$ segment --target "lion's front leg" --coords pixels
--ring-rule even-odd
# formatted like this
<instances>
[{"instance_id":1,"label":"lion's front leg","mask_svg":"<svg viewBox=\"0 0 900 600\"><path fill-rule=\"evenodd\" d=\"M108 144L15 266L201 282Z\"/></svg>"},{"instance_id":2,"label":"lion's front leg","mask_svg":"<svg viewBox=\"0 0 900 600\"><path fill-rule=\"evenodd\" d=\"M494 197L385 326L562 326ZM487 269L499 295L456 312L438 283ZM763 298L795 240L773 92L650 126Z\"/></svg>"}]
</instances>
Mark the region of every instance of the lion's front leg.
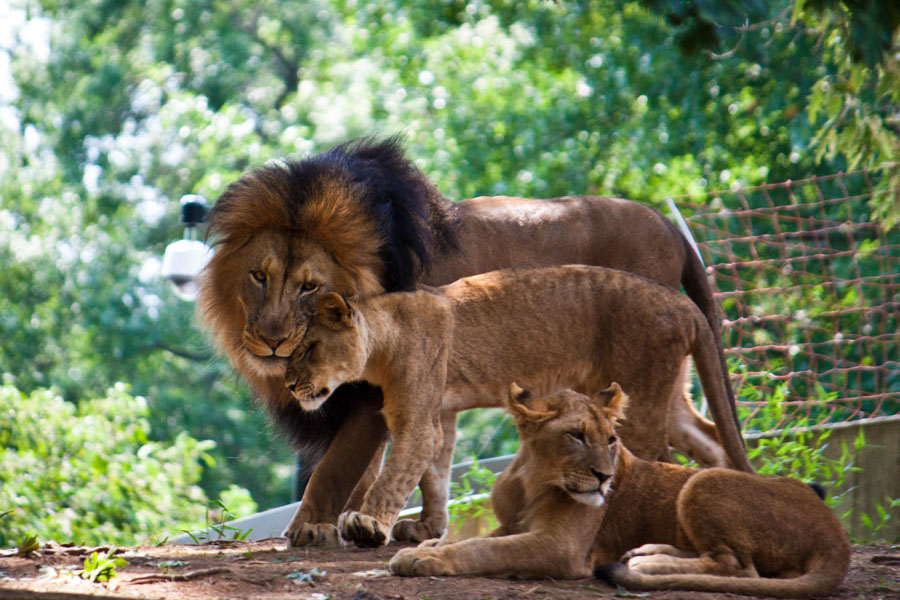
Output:
<instances>
[{"instance_id":1,"label":"lion's front leg","mask_svg":"<svg viewBox=\"0 0 900 600\"><path fill-rule=\"evenodd\" d=\"M586 559L589 547L563 543L560 539L546 533L531 532L501 537L482 537L434 546L423 544L418 547L402 549L390 561L390 569L394 574L406 576L465 575L514 575L526 577L545 577L568 578L585 576L590 573Z\"/></svg>"},{"instance_id":2,"label":"lion's front leg","mask_svg":"<svg viewBox=\"0 0 900 600\"><path fill-rule=\"evenodd\" d=\"M390 538L391 529L402 507L433 459L436 447L440 444L442 435L437 419L421 416L438 413L426 405L411 414L402 413L399 418L391 414L386 400L385 416L393 433L393 447L381 472L365 496L359 510L345 512L339 517L338 528L343 538L360 546L373 547L386 544ZM421 396L417 394L403 395L407 400ZM436 398L433 394L424 398Z\"/></svg>"},{"instance_id":3,"label":"lion's front leg","mask_svg":"<svg viewBox=\"0 0 900 600\"><path fill-rule=\"evenodd\" d=\"M318 523L310 522L309 518L299 508L284 533L289 547L315 546L320 547L336 547L342 545L336 524L328 523Z\"/></svg>"},{"instance_id":4,"label":"lion's front leg","mask_svg":"<svg viewBox=\"0 0 900 600\"><path fill-rule=\"evenodd\" d=\"M449 518L447 507L449 492L450 470L456 437L457 412L444 412L441 417L442 443L436 458L427 468L420 483L422 494L422 511L418 520L404 519L396 522L392 531L392 538L399 541L420 542L433 538L440 538L445 534Z\"/></svg>"},{"instance_id":5,"label":"lion's front leg","mask_svg":"<svg viewBox=\"0 0 900 600\"><path fill-rule=\"evenodd\" d=\"M290 547L315 546L336 546L341 543L337 525L338 518L354 486L367 486L375 478L369 479L369 472L376 473L377 469L372 469L371 464L379 464L387 431L383 418L377 413L378 405L371 397L371 389L357 389L345 386L339 390L348 396L344 401L353 402L354 407L343 423L323 458L317 466L307 486L301 504L284 533ZM370 461L368 468L366 458Z\"/></svg>"}]
</instances>

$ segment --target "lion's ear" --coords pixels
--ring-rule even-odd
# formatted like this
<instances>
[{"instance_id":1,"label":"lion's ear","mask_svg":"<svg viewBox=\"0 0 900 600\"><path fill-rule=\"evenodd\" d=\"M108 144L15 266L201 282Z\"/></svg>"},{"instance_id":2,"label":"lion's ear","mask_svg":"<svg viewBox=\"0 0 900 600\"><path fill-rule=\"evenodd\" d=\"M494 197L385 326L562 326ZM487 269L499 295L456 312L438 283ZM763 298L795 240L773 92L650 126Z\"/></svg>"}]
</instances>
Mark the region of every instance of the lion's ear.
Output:
<instances>
[{"instance_id":1,"label":"lion's ear","mask_svg":"<svg viewBox=\"0 0 900 600\"><path fill-rule=\"evenodd\" d=\"M353 310L340 294L329 292L323 295L319 302L317 310L317 316L319 320L330 328L338 331L343 329L347 329L353 327Z\"/></svg>"},{"instance_id":2,"label":"lion's ear","mask_svg":"<svg viewBox=\"0 0 900 600\"><path fill-rule=\"evenodd\" d=\"M598 401L608 418L615 424L615 421L624 420L629 401L628 395L624 393L618 383L612 382L610 386L604 390L600 391L597 396Z\"/></svg>"},{"instance_id":3,"label":"lion's ear","mask_svg":"<svg viewBox=\"0 0 900 600\"><path fill-rule=\"evenodd\" d=\"M507 406L509 411L514 417L518 424L529 423L537 424L553 418L558 415L558 411L549 411L541 402L535 402L530 391L521 388L515 383L510 383Z\"/></svg>"},{"instance_id":4,"label":"lion's ear","mask_svg":"<svg viewBox=\"0 0 900 600\"><path fill-rule=\"evenodd\" d=\"M509 390L508 399L510 403L517 402L523 402L532 395L530 392L520 387L515 383L515 382L511 382L509 386Z\"/></svg>"}]
</instances>

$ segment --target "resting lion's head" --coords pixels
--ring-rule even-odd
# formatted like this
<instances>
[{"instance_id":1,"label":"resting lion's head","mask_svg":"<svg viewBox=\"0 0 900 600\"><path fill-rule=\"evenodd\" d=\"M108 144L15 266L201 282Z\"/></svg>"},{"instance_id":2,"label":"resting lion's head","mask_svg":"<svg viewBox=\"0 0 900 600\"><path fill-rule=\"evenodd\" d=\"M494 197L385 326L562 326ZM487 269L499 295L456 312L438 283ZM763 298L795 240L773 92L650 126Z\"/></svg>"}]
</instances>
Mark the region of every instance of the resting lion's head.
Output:
<instances>
[{"instance_id":1,"label":"resting lion's head","mask_svg":"<svg viewBox=\"0 0 900 600\"><path fill-rule=\"evenodd\" d=\"M310 411L318 409L339 385L361 379L368 359L368 330L358 311L354 310L341 296L333 292L327 292L321 298L307 328L302 347L290 358L285 375L285 386L304 410Z\"/></svg>"},{"instance_id":2,"label":"resting lion's head","mask_svg":"<svg viewBox=\"0 0 900 600\"><path fill-rule=\"evenodd\" d=\"M594 506L602 506L611 487L618 444L615 429L616 421L623 418L629 399L615 382L594 398L569 390L544 398L535 398L514 384L510 386L508 409L515 419L520 439L520 453L527 453L528 476L533 484L558 488L578 502Z\"/></svg>"},{"instance_id":3,"label":"resting lion's head","mask_svg":"<svg viewBox=\"0 0 900 600\"><path fill-rule=\"evenodd\" d=\"M240 373L253 381L284 376L287 358L296 350L320 296L330 290L349 298L411 288L430 261L435 246L450 242L445 225L444 199L418 169L404 157L401 143L395 138L380 141L364 138L301 161L272 163L246 174L228 187L208 214L209 234L218 249L200 279L199 315L213 333L217 345Z\"/></svg>"}]
</instances>

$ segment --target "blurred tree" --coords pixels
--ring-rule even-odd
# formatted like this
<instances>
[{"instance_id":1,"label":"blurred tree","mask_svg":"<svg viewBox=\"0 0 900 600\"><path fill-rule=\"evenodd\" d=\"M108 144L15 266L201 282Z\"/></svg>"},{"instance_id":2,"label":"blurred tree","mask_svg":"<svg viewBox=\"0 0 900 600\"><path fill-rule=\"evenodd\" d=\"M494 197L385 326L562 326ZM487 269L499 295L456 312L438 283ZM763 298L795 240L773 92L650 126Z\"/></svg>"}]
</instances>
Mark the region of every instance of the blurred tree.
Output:
<instances>
[{"instance_id":1,"label":"blurred tree","mask_svg":"<svg viewBox=\"0 0 900 600\"><path fill-rule=\"evenodd\" d=\"M813 53L822 63L818 78L805 99L808 120L819 128L811 142L817 159L843 157L849 170L864 165L900 162L900 3L877 0L799 0L783 2L768 16L765 2L683 2L679 0L642 0L643 5L667 18L682 30L678 33L679 46L688 56L702 51L710 58L717 59L723 56L714 53L726 44L732 47L725 54L735 54L749 37L760 31L780 30L793 36L794 40L803 37L814 39ZM900 218L900 196L886 194L873 204L873 215L893 227ZM900 174L895 173L891 179L882 181L881 190L900 188Z\"/></svg>"},{"instance_id":2,"label":"blurred tree","mask_svg":"<svg viewBox=\"0 0 900 600\"><path fill-rule=\"evenodd\" d=\"M204 526L208 500L199 484L202 464L211 462L212 441L199 442L182 431L165 442L150 442L147 404L143 398L131 396L121 383L101 397L84 400L77 406L46 390L36 390L27 396L6 381L0 387L0 412L5 416L0 426L0 505L4 507L0 535L0 546L15 545L27 536L36 535L41 542L52 540L93 545L115 543L133 544L153 538L159 541L183 528L194 529ZM241 494L230 491L226 494L235 510L255 510L251 502L240 507Z\"/></svg>"}]
</instances>

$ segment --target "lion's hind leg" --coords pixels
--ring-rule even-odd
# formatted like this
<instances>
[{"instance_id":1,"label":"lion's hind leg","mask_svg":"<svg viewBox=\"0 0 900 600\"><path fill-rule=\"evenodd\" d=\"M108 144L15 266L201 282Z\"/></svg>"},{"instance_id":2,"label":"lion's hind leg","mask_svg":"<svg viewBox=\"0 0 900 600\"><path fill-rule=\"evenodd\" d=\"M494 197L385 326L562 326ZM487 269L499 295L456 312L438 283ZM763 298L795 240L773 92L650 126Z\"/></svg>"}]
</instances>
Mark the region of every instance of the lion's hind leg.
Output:
<instances>
[{"instance_id":1,"label":"lion's hind leg","mask_svg":"<svg viewBox=\"0 0 900 600\"><path fill-rule=\"evenodd\" d=\"M759 577L751 561L745 567L736 555L725 552L718 553L706 553L699 556L690 553L686 556L680 556L669 553L663 553L640 555L630 558L627 563L627 567L633 572L645 575L694 574L714 575L736 577Z\"/></svg>"},{"instance_id":2,"label":"lion's hind leg","mask_svg":"<svg viewBox=\"0 0 900 600\"><path fill-rule=\"evenodd\" d=\"M694 460L703 467L719 466L724 467L731 466L718 435L715 423L703 417L693 406L690 390L690 360L685 360L682 366L679 381L670 400L668 418L668 430L669 442L677 451Z\"/></svg>"},{"instance_id":3,"label":"lion's hind leg","mask_svg":"<svg viewBox=\"0 0 900 600\"><path fill-rule=\"evenodd\" d=\"M681 558L695 558L699 555L695 552L685 550L666 544L655 544L649 543L628 551L621 558L621 562L627 564L630 559L640 556L646 556L658 554L673 556Z\"/></svg>"}]
</instances>

